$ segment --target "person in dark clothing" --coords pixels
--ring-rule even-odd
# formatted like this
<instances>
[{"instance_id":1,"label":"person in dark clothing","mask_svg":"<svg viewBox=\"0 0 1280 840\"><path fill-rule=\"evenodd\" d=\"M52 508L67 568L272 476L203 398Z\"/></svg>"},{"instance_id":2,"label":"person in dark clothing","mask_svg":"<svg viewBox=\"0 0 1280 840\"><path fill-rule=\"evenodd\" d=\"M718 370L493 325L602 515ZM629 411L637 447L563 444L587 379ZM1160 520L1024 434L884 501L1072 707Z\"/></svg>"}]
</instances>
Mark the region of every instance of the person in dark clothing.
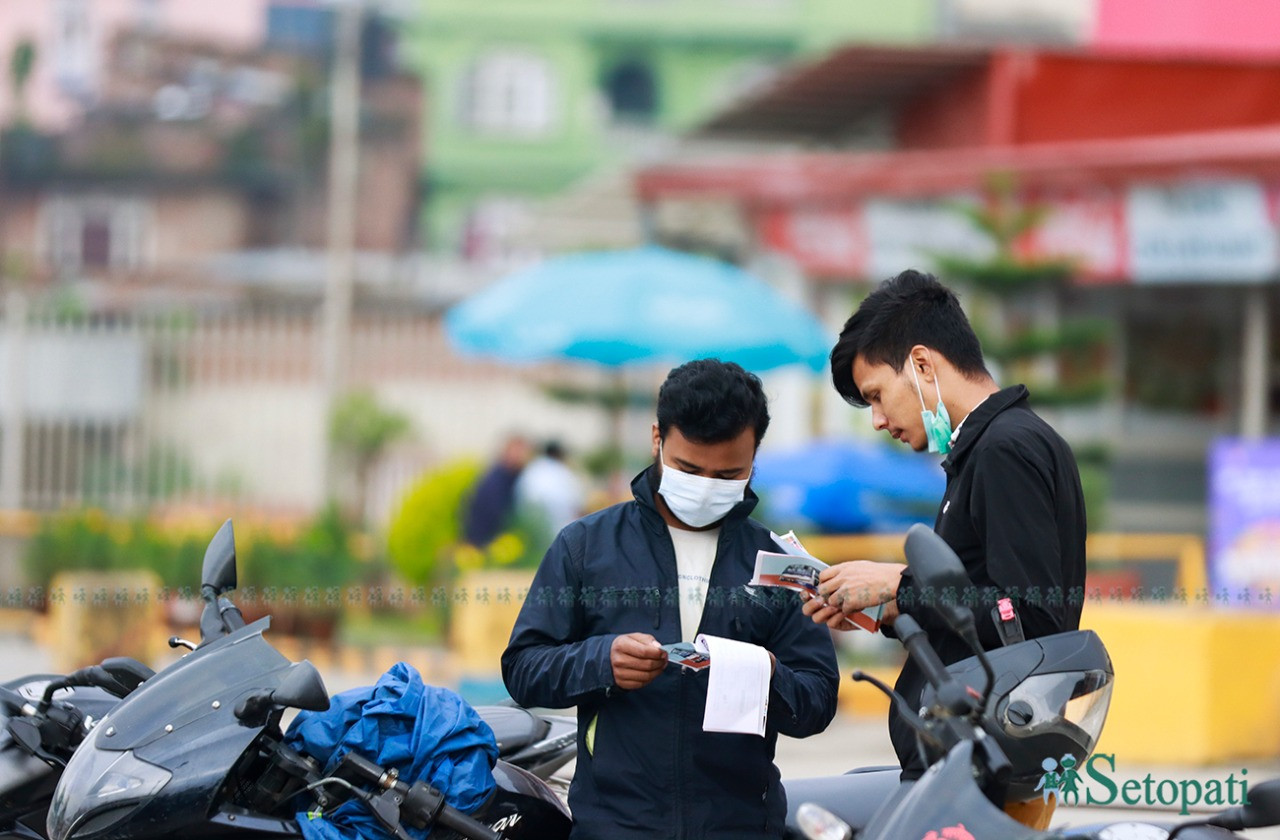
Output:
<instances>
[{"instance_id":1,"label":"person in dark clothing","mask_svg":"<svg viewBox=\"0 0 1280 840\"><path fill-rule=\"evenodd\" d=\"M652 440L654 463L632 480L633 499L574 521L560 532L541 563L501 661L504 680L513 699L525 706L578 707L578 759L569 795L576 840L782 838L787 805L773 757L778 733L800 738L822 732L835 715L838 675L830 632L805 618L790 598L774 598L748 587L757 550L778 550L768 530L748 517L758 501L748 486L756 450L770 420L760 380L732 363L701 359L674 369L660 389ZM692 641L699 633L744 642L769 652L765 736L703 730L709 673L670 666L663 644Z\"/></svg>"},{"instance_id":2,"label":"person in dark clothing","mask_svg":"<svg viewBox=\"0 0 1280 840\"><path fill-rule=\"evenodd\" d=\"M1011 598L1027 639L1077 629L1084 598L1086 516L1078 469L1070 446L1030 408L1028 390L1020 385L1000 389L986 368L979 343L955 295L930 275L906 270L871 293L847 322L829 358L835 389L852 405L870 408L874 427L920 451L941 451L948 484L933 527L962 560L973 588L957 595L975 608L980 640L988 650L1002 644L993 610L999 598ZM822 573L818 596L807 601L802 610L816 621L843 630L843 613L883 603L885 624L890 627L899 613L911 614L926 629L930 642L948 664L969 656L972 652L923 606L910 571L900 564L858 561L835 565ZM903 780L917 778L924 770L911 729L890 712L890 735L903 768ZM909 660L895 685L911 708L918 708L925 679Z\"/></svg>"},{"instance_id":3,"label":"person in dark clothing","mask_svg":"<svg viewBox=\"0 0 1280 840\"><path fill-rule=\"evenodd\" d=\"M503 530L514 508L516 482L533 452L528 440L518 434L506 438L498 458L480 478L468 502L463 521L462 533L465 540L472 545L481 548L485 547Z\"/></svg>"}]
</instances>

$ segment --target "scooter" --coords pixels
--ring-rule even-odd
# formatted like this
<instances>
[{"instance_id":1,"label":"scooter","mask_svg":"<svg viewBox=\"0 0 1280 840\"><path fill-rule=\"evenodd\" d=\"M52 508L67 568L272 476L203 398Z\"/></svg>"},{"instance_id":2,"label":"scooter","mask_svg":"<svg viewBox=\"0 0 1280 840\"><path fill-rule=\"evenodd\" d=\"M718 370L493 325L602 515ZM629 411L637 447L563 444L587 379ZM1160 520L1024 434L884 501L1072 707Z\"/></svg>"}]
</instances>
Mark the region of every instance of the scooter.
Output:
<instances>
[{"instance_id":1,"label":"scooter","mask_svg":"<svg viewBox=\"0 0 1280 840\"><path fill-rule=\"evenodd\" d=\"M1280 824L1280 779L1249 788L1250 804L1182 823L1099 823L1044 833L1022 825L1005 814L1001 807L1020 784L1008 749L1008 727L1020 725L1025 709L1016 705L1019 699L1001 700L999 656L1010 648L987 654L977 642L973 611L964 605L938 602L933 607L949 628L973 648L981 679L965 681L978 671L944 667L919 624L909 616L899 616L895 628L911 659L918 664L931 686L917 715L895 691L864 675L854 674L882 689L915 730L919 749L930 767L914 785L900 787L860 829L825 808L808 802L797 807L797 820L806 836L815 840L847 840L856 834L859 840L900 840L904 838L982 838L986 840L1151 840L1181 837L1191 840L1228 840L1236 830ZM1061 714L1054 715L1056 736L1088 741L1076 730L1098 721L1102 701L1109 692L1110 678L1100 685L1086 658L1072 663L1075 677L1065 667L1053 681L1062 688L1049 696L1072 696ZM914 526L907 536L906 556L917 580L936 591L961 591L968 583L959 559L939 536L923 526Z\"/></svg>"},{"instance_id":2,"label":"scooter","mask_svg":"<svg viewBox=\"0 0 1280 840\"><path fill-rule=\"evenodd\" d=\"M422 828L439 825L473 840L567 838L571 824L567 809L546 783L527 771L500 761L494 769L496 792L478 814L464 815L447 804L442 793L422 781L402 781L394 767L380 767L352 752L327 776L318 761L285 745L280 723L287 709L324 710L330 703L318 670L308 661L290 662L264 639L269 617L247 625L227 594L236 587L234 534L229 520L212 539L204 559L201 592L205 605L200 621L201 641L191 652L134 690L93 727L70 758L54 792L47 819L48 836L54 840L140 840L170 836L296 838L303 834L295 816L298 812L325 813L354 798L393 836L407 840L406 826Z\"/></svg>"}]
</instances>

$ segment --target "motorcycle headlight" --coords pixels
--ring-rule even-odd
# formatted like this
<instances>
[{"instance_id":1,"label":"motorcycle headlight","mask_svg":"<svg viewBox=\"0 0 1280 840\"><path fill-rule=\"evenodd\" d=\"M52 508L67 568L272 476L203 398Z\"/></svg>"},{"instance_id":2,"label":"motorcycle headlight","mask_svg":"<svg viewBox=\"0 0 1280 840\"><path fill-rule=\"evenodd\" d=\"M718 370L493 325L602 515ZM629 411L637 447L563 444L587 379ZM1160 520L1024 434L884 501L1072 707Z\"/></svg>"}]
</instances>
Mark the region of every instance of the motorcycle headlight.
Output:
<instances>
[{"instance_id":1,"label":"motorcycle headlight","mask_svg":"<svg viewBox=\"0 0 1280 840\"><path fill-rule=\"evenodd\" d=\"M47 829L52 840L67 840L74 837L87 837L103 830L125 818L165 786L171 778L171 773L165 769L138 759L131 751L115 752L93 749L93 745L86 743L77 751L60 781L49 810Z\"/></svg>"}]
</instances>

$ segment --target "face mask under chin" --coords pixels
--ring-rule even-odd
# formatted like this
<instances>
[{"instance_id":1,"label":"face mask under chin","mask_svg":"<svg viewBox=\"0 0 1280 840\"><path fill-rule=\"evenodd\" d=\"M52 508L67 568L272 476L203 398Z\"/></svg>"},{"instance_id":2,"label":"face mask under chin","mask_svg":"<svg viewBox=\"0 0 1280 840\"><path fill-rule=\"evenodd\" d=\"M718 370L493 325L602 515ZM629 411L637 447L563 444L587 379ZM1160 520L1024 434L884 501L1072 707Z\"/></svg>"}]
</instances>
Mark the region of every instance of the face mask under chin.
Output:
<instances>
[{"instance_id":1,"label":"face mask under chin","mask_svg":"<svg viewBox=\"0 0 1280 840\"><path fill-rule=\"evenodd\" d=\"M913 360L909 359L907 363L911 370L922 408L921 416L928 443L928 451L932 453L949 454L951 447L952 426L949 415L940 393L940 385L935 371L934 381L937 398L935 410L931 411L927 409Z\"/></svg>"}]
</instances>

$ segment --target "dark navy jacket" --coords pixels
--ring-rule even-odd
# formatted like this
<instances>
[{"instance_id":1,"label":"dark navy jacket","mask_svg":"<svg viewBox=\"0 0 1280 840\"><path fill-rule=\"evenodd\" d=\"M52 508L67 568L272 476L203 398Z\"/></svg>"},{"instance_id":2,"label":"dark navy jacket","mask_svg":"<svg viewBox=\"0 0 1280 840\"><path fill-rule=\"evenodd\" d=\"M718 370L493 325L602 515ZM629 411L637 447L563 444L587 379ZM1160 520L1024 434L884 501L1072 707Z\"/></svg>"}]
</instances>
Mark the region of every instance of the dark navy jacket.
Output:
<instances>
[{"instance_id":1,"label":"dark navy jacket","mask_svg":"<svg viewBox=\"0 0 1280 840\"><path fill-rule=\"evenodd\" d=\"M777 550L767 529L747 517L757 501L753 494L732 510L722 527L699 632L758 644L778 659L771 683L766 736L702 732L708 674L670 666L650 684L631 693L614 687L609 654L615 636L632 632L648 633L664 644L681 641L676 562L668 527L655 507L648 469L631 483L635 499L593 514L564 527L544 557L502 659L503 678L513 699L525 706L578 707L578 758L569 797L575 821L574 840L643 838L781 838L787 804L773 759L778 732L798 738L822 732L835 714L838 674L829 631L803 615L794 592L748 589L757 549ZM587 750L587 732L594 721L594 750Z\"/></svg>"}]
</instances>

